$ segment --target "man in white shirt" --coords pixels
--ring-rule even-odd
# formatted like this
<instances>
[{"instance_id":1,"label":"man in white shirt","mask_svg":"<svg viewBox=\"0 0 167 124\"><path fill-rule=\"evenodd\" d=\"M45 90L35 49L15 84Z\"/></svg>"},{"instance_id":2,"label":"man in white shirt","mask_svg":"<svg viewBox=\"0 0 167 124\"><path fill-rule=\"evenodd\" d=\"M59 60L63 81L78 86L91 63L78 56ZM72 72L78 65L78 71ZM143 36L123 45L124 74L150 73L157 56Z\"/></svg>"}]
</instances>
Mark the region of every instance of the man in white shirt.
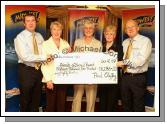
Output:
<instances>
[{"instance_id":1,"label":"man in white shirt","mask_svg":"<svg viewBox=\"0 0 167 124\"><path fill-rule=\"evenodd\" d=\"M124 73L123 74L121 86L122 98L123 105L124 111L133 112L133 111L138 112L144 112L145 110L144 100L144 96L146 88L146 73L148 69L148 66L151 53L152 49L152 44L150 39L149 38L139 34L139 27L136 21L134 20L128 20L126 24L125 30L129 38L125 39L123 42L123 48L124 54L123 61L121 61L117 62L117 66L120 67L122 67Z\"/></svg>"},{"instance_id":2,"label":"man in white shirt","mask_svg":"<svg viewBox=\"0 0 167 124\"><path fill-rule=\"evenodd\" d=\"M41 45L44 40L41 34L36 32L35 31L37 21L35 16L31 14L27 14L24 18L23 23L24 21L25 30L24 30L18 34L14 40L15 48L16 52L18 56L18 75L20 86L20 111L23 112L31 112L38 111L39 105L40 104L41 86L42 74L40 68L40 62L46 60L46 56L42 55Z\"/></svg>"}]
</instances>

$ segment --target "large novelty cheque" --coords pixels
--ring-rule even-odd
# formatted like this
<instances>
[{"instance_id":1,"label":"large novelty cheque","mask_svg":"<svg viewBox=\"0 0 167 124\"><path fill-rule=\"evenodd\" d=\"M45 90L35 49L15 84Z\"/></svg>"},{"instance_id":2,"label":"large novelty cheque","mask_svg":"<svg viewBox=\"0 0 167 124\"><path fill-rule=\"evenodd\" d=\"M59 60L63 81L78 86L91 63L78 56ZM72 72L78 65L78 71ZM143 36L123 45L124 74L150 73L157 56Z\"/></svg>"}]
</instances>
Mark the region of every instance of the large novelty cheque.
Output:
<instances>
[{"instance_id":1,"label":"large novelty cheque","mask_svg":"<svg viewBox=\"0 0 167 124\"><path fill-rule=\"evenodd\" d=\"M58 55L56 59L54 60L55 68L54 78L53 82L57 84L117 84L118 77L117 72L117 68L115 63L117 60L117 54L116 52L106 53L98 53L92 52L94 53L74 53L64 54Z\"/></svg>"}]
</instances>

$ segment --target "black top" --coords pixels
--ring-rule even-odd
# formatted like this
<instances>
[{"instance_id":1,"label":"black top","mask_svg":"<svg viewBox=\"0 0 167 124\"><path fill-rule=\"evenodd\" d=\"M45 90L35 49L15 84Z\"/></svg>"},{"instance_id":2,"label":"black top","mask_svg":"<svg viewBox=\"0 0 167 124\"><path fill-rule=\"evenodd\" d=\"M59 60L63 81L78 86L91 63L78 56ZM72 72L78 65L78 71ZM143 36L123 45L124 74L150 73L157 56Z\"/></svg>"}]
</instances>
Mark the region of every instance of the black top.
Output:
<instances>
[{"instance_id":1,"label":"black top","mask_svg":"<svg viewBox=\"0 0 167 124\"><path fill-rule=\"evenodd\" d=\"M118 52L118 61L121 61L123 58L123 49L122 45L117 43L118 42L113 42L112 46L109 47L108 51L111 50L116 51L114 52ZM107 51L106 48L106 41L103 45L103 47L102 52L106 52Z\"/></svg>"},{"instance_id":2,"label":"black top","mask_svg":"<svg viewBox=\"0 0 167 124\"><path fill-rule=\"evenodd\" d=\"M116 51L114 52L118 52L118 61L121 61L123 58L123 48L121 44L119 44L119 42L114 41L112 45L112 46L109 47L108 51L111 50ZM121 68L118 68L118 85L120 83L121 77ZM106 48L106 41L103 45L103 47L102 52L106 52L107 51Z\"/></svg>"}]
</instances>

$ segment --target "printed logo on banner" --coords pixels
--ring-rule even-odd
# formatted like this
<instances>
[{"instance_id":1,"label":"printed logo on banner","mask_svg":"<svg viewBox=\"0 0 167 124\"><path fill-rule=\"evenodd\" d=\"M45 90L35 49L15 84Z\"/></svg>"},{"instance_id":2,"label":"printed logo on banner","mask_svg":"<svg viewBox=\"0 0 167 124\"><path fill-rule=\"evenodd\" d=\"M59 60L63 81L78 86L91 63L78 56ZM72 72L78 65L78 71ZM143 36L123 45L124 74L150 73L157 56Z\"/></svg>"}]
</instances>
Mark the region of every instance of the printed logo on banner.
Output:
<instances>
[{"instance_id":1,"label":"printed logo on banner","mask_svg":"<svg viewBox=\"0 0 167 124\"><path fill-rule=\"evenodd\" d=\"M37 18L37 22L39 20L39 16L40 12L38 11L27 10L19 12L18 12L14 14L11 15L11 21L12 19L13 23L17 23L23 21L24 16L28 14L32 14Z\"/></svg>"},{"instance_id":2,"label":"printed logo on banner","mask_svg":"<svg viewBox=\"0 0 167 124\"><path fill-rule=\"evenodd\" d=\"M135 19L133 19L137 21L139 26L142 27L150 27L154 25L155 20L155 16L140 16L136 18Z\"/></svg>"},{"instance_id":3,"label":"printed logo on banner","mask_svg":"<svg viewBox=\"0 0 167 124\"><path fill-rule=\"evenodd\" d=\"M99 17L96 17L89 16L85 17L75 20L74 23L76 31L74 32L76 32L75 39L77 39L81 37L83 37L83 31L82 33L83 28L82 30L83 26L83 25L85 21L86 20L90 20L95 23L95 27L99 26L98 25Z\"/></svg>"}]
</instances>

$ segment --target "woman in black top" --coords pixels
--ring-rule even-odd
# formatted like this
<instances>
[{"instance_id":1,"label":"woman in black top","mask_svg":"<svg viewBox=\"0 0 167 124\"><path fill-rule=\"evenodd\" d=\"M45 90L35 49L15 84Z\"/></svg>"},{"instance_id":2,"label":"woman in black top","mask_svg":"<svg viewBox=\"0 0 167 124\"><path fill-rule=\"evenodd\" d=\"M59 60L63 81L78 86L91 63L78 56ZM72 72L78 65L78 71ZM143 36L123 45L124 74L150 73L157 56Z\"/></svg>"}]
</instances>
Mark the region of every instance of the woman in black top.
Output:
<instances>
[{"instance_id":1,"label":"woman in black top","mask_svg":"<svg viewBox=\"0 0 167 124\"><path fill-rule=\"evenodd\" d=\"M118 69L118 84L101 84L99 88L101 89L99 89L100 105L100 111L103 112L112 112L117 111L117 106L118 100L120 97L120 90L119 86L120 78L120 69ZM101 51L106 52L110 51L117 52L118 52L118 61L122 60L123 53L122 46L123 45L117 45L120 44L116 41L114 41L116 37L116 34L117 30L116 26L112 25L110 25L106 27L104 31L105 40L106 40L104 44L103 45L103 50Z\"/></svg>"}]
</instances>

